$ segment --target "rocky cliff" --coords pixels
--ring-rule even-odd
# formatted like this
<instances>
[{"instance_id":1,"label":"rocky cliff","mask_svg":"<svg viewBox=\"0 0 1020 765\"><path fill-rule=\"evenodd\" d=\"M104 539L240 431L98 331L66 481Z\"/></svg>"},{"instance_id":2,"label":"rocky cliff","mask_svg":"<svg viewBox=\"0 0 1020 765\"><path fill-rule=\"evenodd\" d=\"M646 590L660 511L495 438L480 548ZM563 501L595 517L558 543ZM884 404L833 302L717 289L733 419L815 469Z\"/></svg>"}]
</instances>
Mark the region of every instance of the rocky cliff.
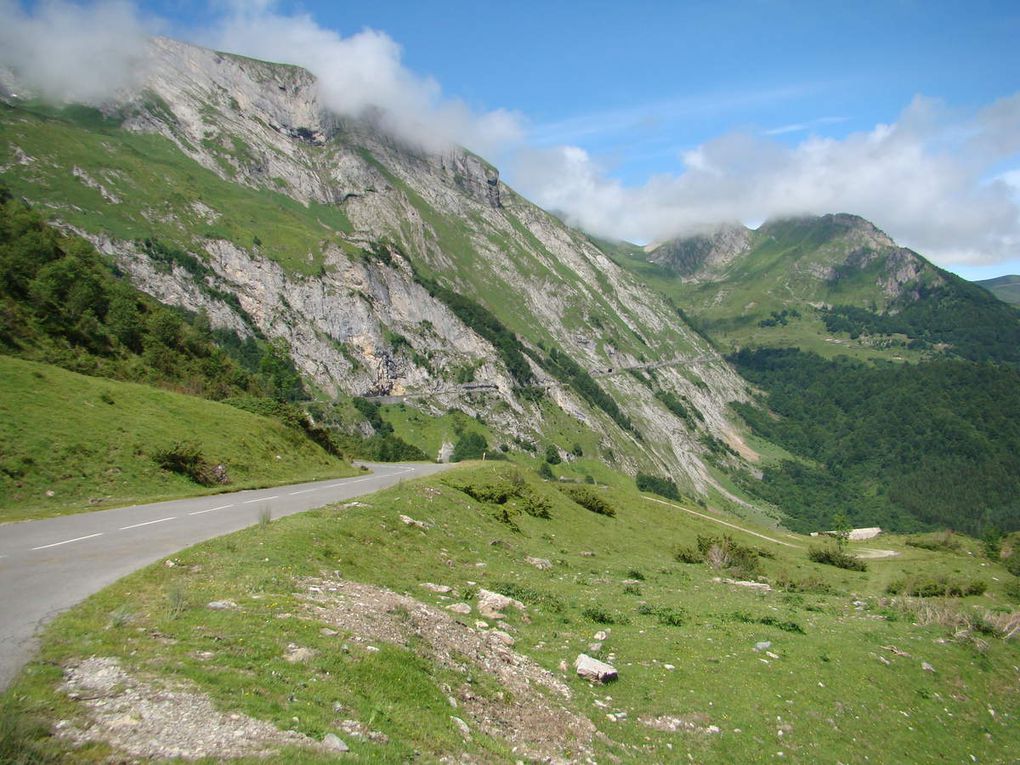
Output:
<instances>
[{"instance_id":1,"label":"rocky cliff","mask_svg":"<svg viewBox=\"0 0 1020 765\"><path fill-rule=\"evenodd\" d=\"M141 288L167 302L208 313L214 324L285 340L299 369L324 394L406 395L433 414L457 406L510 436L538 439L559 409L600 435L606 458L626 470L664 470L700 492L714 482L703 458L711 437L740 445L726 405L747 395L743 382L662 297L613 263L591 240L528 202L503 183L494 167L459 147L432 153L389 137L368 120L342 119L322 108L314 77L300 68L255 61L160 38L152 43L153 64L143 90L103 108L101 117L49 110L7 94L2 136L4 175L14 189L99 244ZM550 353L593 375L596 386L619 407L622 417L555 369ZM701 420L682 419L659 403L665 391L701 412ZM528 375L508 368L502 337L514 337L529 368ZM177 256L153 257L170 248ZM458 308L450 294L467 299Z\"/></svg>"}]
</instances>

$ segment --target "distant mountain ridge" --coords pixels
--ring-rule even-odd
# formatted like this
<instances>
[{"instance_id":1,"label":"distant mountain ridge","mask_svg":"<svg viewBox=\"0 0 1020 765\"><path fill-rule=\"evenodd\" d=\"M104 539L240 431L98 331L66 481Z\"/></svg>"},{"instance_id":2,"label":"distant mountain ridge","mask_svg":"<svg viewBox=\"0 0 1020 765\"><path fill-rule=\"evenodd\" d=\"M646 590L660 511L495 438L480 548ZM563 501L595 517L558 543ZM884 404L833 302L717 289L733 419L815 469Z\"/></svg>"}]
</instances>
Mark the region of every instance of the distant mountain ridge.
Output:
<instances>
[{"instance_id":1,"label":"distant mountain ridge","mask_svg":"<svg viewBox=\"0 0 1020 765\"><path fill-rule=\"evenodd\" d=\"M1020 275L1003 275L1003 276L982 280L976 280L974 283L986 289L1003 301L1015 305L1020 305Z\"/></svg>"}]
</instances>

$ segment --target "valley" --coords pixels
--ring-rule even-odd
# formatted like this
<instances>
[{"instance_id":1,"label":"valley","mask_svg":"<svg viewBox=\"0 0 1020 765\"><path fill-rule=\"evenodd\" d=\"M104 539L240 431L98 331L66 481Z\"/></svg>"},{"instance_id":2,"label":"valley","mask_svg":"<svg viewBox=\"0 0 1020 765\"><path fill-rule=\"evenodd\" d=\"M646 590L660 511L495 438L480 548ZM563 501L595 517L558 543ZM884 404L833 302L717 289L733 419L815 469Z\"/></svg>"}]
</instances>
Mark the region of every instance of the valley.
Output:
<instances>
[{"instance_id":1,"label":"valley","mask_svg":"<svg viewBox=\"0 0 1020 765\"><path fill-rule=\"evenodd\" d=\"M1020 714L1020 318L1007 277L979 287L935 265L859 216L842 212L706 227L644 247L593 236L523 198L486 159L455 145L418 144L388 129L384 114L341 115L327 108L321 84L310 71L154 37L143 84L99 104L53 103L0 67L0 505L0 586L8 599L0 645L13 677L0 699L0 761L18 763L139 761L440 762L1013 762ZM881 527L877 539L849 541L858 527ZM31 659L23 640L39 626Z\"/></svg>"}]
</instances>

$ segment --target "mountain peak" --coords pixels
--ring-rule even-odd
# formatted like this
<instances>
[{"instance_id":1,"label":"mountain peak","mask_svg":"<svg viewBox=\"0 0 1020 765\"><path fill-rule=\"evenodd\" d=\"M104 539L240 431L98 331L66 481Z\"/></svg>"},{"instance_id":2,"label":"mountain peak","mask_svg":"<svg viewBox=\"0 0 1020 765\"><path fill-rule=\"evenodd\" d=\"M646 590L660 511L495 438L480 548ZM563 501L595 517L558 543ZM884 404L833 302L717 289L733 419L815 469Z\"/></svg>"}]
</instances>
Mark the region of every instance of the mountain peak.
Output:
<instances>
[{"instance_id":1,"label":"mountain peak","mask_svg":"<svg viewBox=\"0 0 1020 765\"><path fill-rule=\"evenodd\" d=\"M669 268L683 277L692 276L703 271L719 271L747 250L750 245L752 231L739 223L724 223L687 236L672 239L647 249L649 260Z\"/></svg>"}]
</instances>

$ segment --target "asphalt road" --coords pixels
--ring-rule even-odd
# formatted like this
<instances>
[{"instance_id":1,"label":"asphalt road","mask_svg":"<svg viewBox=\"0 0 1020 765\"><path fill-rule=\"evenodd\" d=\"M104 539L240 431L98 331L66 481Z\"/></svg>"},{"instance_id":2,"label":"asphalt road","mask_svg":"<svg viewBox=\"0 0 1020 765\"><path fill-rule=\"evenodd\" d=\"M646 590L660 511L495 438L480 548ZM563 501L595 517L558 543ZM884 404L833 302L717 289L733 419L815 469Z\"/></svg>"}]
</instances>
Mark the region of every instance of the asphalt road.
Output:
<instances>
[{"instance_id":1,"label":"asphalt road","mask_svg":"<svg viewBox=\"0 0 1020 765\"><path fill-rule=\"evenodd\" d=\"M429 475L444 469L447 465L417 463L413 464L369 464L372 473L361 476L141 505L39 520L0 525L0 691L5 688L36 650L38 629L59 613L132 571L196 543L256 524L265 510L277 518L380 490L403 480Z\"/></svg>"}]
</instances>

